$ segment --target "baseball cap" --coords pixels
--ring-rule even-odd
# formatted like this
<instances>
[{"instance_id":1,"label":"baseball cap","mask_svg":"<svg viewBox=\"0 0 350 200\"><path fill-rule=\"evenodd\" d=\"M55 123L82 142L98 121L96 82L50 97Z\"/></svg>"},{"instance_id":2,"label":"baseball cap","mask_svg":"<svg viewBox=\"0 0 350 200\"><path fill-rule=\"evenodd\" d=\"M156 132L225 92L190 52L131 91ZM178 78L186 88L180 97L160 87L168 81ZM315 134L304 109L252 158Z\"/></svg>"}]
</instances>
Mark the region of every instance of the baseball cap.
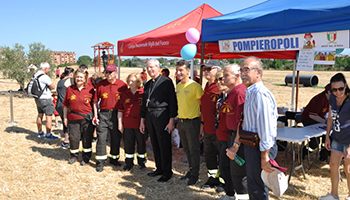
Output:
<instances>
[{"instance_id":1,"label":"baseball cap","mask_svg":"<svg viewBox=\"0 0 350 200\"><path fill-rule=\"evenodd\" d=\"M268 173L263 170L262 170L261 174L261 178L266 186L271 189L274 194L275 195L279 197L283 195L283 194L288 188L288 181L284 173L287 169L282 167L278 166L277 162L273 160L275 163L271 162L272 159L270 159L270 162L272 166L271 168L274 170L272 173ZM273 166L277 163L277 167Z\"/></svg>"},{"instance_id":2,"label":"baseball cap","mask_svg":"<svg viewBox=\"0 0 350 200\"><path fill-rule=\"evenodd\" d=\"M117 71L117 67L113 64L109 64L109 66L108 64L105 70L108 71L112 71L110 72Z\"/></svg>"},{"instance_id":3,"label":"baseball cap","mask_svg":"<svg viewBox=\"0 0 350 200\"><path fill-rule=\"evenodd\" d=\"M202 65L203 66L211 67L216 66L220 67L220 65L218 61L214 60L210 60L210 61Z\"/></svg>"}]
</instances>

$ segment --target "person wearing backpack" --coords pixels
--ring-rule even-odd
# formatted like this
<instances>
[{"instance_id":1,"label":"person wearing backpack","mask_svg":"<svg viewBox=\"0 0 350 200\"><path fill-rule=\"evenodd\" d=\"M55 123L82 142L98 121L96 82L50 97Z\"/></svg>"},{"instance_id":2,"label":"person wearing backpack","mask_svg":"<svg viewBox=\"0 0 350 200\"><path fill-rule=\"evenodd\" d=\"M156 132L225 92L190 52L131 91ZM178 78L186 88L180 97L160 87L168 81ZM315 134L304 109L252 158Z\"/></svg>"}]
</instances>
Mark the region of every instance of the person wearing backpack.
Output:
<instances>
[{"instance_id":1,"label":"person wearing backpack","mask_svg":"<svg viewBox=\"0 0 350 200\"><path fill-rule=\"evenodd\" d=\"M39 84L41 88L45 88L42 94L39 98L35 98L35 102L37 106L38 115L37 118L37 122L36 120L38 130L37 137L45 137L45 139L57 139L57 137L52 134L51 135L52 120L52 116L55 110L51 97L51 90L55 89L55 86L48 75L47 75L50 70L50 65L46 62L42 62L40 65L40 70L35 73L33 77L35 78L39 77L38 80ZM46 132L45 134L42 130L42 124L44 113L46 116Z\"/></svg>"}]
</instances>

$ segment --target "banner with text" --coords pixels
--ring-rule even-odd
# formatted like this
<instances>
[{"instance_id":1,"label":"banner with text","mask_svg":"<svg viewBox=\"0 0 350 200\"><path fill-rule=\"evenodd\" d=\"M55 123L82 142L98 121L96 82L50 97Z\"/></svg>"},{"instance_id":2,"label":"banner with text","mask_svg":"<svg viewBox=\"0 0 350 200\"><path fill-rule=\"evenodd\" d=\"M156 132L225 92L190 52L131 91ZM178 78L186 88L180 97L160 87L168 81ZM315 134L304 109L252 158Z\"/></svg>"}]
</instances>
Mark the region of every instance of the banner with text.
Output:
<instances>
[{"instance_id":1,"label":"banner with text","mask_svg":"<svg viewBox=\"0 0 350 200\"><path fill-rule=\"evenodd\" d=\"M324 48L349 48L349 29L344 31L335 31L315 33L310 33L290 35L280 36L276 36L253 38L240 39L228 40L223 40L219 41L220 52L248 52L271 51L275 51L298 50L303 49Z\"/></svg>"}]
</instances>

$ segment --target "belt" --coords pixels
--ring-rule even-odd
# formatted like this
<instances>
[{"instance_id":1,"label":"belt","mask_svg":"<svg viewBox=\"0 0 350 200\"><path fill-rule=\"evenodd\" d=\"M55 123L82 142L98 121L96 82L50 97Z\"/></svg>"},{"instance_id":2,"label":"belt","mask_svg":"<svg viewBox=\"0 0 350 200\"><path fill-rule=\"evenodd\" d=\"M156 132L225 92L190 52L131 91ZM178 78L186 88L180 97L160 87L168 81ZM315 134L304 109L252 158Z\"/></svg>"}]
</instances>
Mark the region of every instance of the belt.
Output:
<instances>
[{"instance_id":1,"label":"belt","mask_svg":"<svg viewBox=\"0 0 350 200\"><path fill-rule=\"evenodd\" d=\"M161 107L159 108L148 108L146 109L150 112L157 111L162 111L166 109L167 108Z\"/></svg>"},{"instance_id":2,"label":"belt","mask_svg":"<svg viewBox=\"0 0 350 200\"><path fill-rule=\"evenodd\" d=\"M198 117L190 119L179 118L179 122L184 123L185 122L192 121L200 118Z\"/></svg>"},{"instance_id":3,"label":"belt","mask_svg":"<svg viewBox=\"0 0 350 200\"><path fill-rule=\"evenodd\" d=\"M100 109L100 112L110 112L117 111L112 109L111 110Z\"/></svg>"}]
</instances>

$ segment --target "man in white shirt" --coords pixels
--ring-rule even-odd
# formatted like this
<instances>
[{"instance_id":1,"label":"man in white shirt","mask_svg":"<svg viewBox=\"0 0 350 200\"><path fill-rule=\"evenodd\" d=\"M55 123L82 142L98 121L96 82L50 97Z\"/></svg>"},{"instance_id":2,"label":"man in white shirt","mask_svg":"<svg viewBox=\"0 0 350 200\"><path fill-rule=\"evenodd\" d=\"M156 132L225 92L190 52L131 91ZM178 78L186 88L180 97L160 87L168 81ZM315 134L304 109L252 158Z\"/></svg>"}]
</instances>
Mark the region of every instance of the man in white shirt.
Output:
<instances>
[{"instance_id":1,"label":"man in white shirt","mask_svg":"<svg viewBox=\"0 0 350 200\"><path fill-rule=\"evenodd\" d=\"M51 97L51 90L55 89L55 85L52 82L49 76L47 75L50 70L50 65L46 62L42 62L40 65L40 70L35 73L33 77L37 77L40 76L38 80L41 88L45 88L44 92L43 93L39 98L35 98L35 102L37 106L38 114L36 123L37 123L38 132L37 136L40 137L44 136L46 140L47 139L57 139L57 137L51 134L52 120L52 116L55 110ZM46 115L46 132L45 134L42 130L42 122L44 114ZM41 76L39 75L44 74Z\"/></svg>"}]
</instances>

